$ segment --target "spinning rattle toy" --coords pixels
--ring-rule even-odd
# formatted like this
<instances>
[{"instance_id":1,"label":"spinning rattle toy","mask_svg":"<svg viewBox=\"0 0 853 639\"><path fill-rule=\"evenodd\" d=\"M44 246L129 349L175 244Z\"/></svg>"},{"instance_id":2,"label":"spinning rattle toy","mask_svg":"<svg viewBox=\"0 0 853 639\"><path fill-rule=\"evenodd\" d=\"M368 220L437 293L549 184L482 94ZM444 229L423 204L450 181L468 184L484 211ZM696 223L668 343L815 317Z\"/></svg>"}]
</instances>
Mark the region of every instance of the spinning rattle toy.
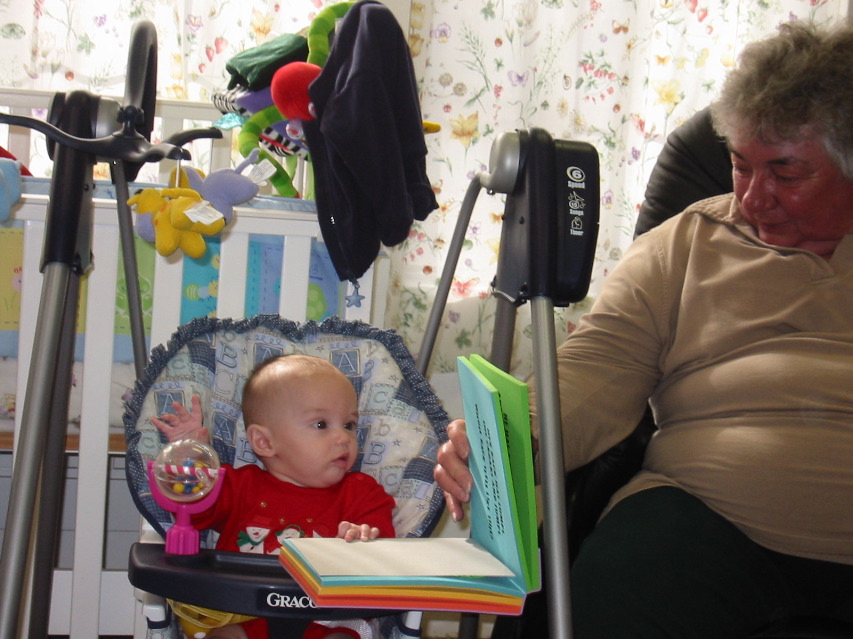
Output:
<instances>
[{"instance_id":1,"label":"spinning rattle toy","mask_svg":"<svg viewBox=\"0 0 853 639\"><path fill-rule=\"evenodd\" d=\"M191 525L191 516L207 509L215 502L221 490L225 469L221 468L217 454L210 446L194 440L180 440L169 444L163 448L154 461L148 462L148 474L153 498L164 509L175 514L175 522L166 535L166 553L182 555L195 554L199 549L199 532Z\"/></svg>"}]
</instances>

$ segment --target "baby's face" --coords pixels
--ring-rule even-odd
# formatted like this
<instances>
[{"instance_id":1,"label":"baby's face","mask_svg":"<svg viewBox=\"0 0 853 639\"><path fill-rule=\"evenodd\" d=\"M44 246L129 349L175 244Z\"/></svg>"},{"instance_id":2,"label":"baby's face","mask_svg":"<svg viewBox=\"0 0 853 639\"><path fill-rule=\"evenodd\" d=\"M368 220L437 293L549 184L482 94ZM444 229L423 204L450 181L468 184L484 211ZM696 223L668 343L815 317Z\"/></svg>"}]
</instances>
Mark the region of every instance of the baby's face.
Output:
<instances>
[{"instance_id":1,"label":"baby's face","mask_svg":"<svg viewBox=\"0 0 853 639\"><path fill-rule=\"evenodd\" d=\"M273 400L276 406L274 423L268 424L275 454L264 462L268 470L280 478L301 486L324 488L339 483L354 464L357 454L356 432L358 421L357 397L354 388L346 377L334 371L309 369L291 379Z\"/></svg>"}]
</instances>

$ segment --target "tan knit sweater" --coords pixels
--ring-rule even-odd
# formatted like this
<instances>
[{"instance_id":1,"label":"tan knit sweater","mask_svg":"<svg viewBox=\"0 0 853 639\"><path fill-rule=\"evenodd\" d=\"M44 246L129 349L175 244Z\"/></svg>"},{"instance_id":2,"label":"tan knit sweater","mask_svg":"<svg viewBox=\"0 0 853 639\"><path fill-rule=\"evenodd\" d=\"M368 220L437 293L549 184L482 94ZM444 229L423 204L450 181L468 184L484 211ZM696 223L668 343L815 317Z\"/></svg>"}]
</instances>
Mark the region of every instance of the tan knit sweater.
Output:
<instances>
[{"instance_id":1,"label":"tan knit sweater","mask_svg":"<svg viewBox=\"0 0 853 639\"><path fill-rule=\"evenodd\" d=\"M657 485L676 485L695 495L762 545L788 554L853 564L853 235L848 235L828 262L807 251L774 248L759 241L743 219L731 194L705 200L636 240L606 282L598 299L570 338L557 350L566 468L578 467L630 434L650 398L660 430L648 448L643 471L614 498Z\"/></svg>"}]
</instances>

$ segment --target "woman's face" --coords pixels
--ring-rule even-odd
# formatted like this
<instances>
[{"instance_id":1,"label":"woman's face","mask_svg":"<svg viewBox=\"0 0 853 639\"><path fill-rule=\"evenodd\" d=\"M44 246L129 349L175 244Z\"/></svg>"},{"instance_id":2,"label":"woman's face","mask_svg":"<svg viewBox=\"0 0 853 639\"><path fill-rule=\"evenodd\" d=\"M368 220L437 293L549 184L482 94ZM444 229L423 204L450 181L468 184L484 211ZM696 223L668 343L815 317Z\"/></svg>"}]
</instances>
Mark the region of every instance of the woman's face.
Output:
<instances>
[{"instance_id":1,"label":"woman's face","mask_svg":"<svg viewBox=\"0 0 853 639\"><path fill-rule=\"evenodd\" d=\"M735 136L729 142L733 165L734 192L746 220L756 231L760 239L771 245L806 249L828 259L845 235L853 232L853 180L846 178L828 156L819 140L783 141L776 144L768 144L755 139Z\"/></svg>"}]
</instances>

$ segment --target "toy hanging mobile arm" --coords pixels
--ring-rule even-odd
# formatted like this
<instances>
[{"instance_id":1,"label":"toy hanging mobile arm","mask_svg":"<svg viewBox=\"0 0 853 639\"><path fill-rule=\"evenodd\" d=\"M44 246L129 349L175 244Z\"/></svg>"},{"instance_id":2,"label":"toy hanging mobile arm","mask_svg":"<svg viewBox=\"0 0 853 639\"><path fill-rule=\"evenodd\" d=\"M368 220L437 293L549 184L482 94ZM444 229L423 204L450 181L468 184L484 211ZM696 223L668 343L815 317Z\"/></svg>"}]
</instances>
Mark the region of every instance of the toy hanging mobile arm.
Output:
<instances>
[{"instance_id":1,"label":"toy hanging mobile arm","mask_svg":"<svg viewBox=\"0 0 853 639\"><path fill-rule=\"evenodd\" d=\"M0 123L29 127L43 133L49 138L48 149L54 164L47 214L41 270L44 275L30 369L16 454L0 567L0 639L16 639L24 610L29 605L29 637L47 636L54 557L61 502L63 455L80 279L92 266L92 253L94 165L98 160L110 161L119 204L119 228L124 259L137 373L145 366L146 353L129 208L125 207L129 180L134 179L143 163L189 157L179 146L196 137L221 137L221 132L209 129L182 132L161 144L150 144L156 96L157 42L155 26L147 20L136 24L131 35L123 106L82 91L55 95L46 122L26 117L0 114ZM25 588L40 596L26 598Z\"/></svg>"}]
</instances>

